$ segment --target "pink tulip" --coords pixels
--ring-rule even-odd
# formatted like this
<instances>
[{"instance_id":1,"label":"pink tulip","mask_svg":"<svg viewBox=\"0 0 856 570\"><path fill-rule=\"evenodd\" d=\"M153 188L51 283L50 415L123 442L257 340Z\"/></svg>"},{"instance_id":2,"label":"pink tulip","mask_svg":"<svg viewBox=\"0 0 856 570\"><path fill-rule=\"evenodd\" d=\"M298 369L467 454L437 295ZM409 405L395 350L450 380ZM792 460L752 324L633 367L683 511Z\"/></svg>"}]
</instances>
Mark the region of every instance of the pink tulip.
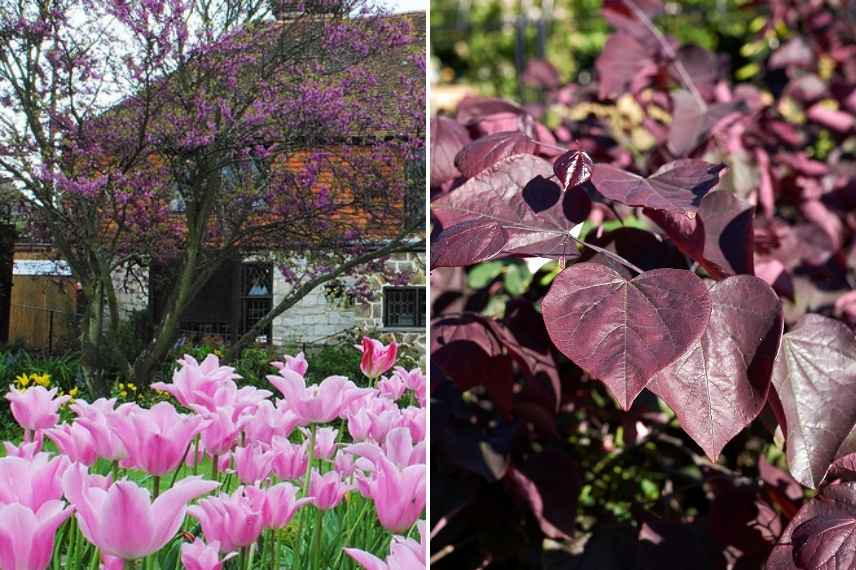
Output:
<instances>
[{"instance_id":1,"label":"pink tulip","mask_svg":"<svg viewBox=\"0 0 856 570\"><path fill-rule=\"evenodd\" d=\"M400 425L404 420L402 413L394 403L384 398L374 398L369 404L348 417L348 424L349 432L355 441L360 441L368 439L372 439L377 442L383 441L389 430Z\"/></svg>"},{"instance_id":2,"label":"pink tulip","mask_svg":"<svg viewBox=\"0 0 856 570\"><path fill-rule=\"evenodd\" d=\"M378 391L370 388L365 390L357 397L353 399L344 407L342 412L340 415L343 417L349 417L354 414L363 409L378 405L378 402L382 402L382 405L391 407L395 405L394 403L384 398L377 398Z\"/></svg>"},{"instance_id":3,"label":"pink tulip","mask_svg":"<svg viewBox=\"0 0 856 570\"><path fill-rule=\"evenodd\" d=\"M396 374L389 377L383 377L378 384L379 395L392 401L396 401L402 397L407 387L404 382L403 378Z\"/></svg>"},{"instance_id":4,"label":"pink tulip","mask_svg":"<svg viewBox=\"0 0 856 570\"><path fill-rule=\"evenodd\" d=\"M261 443L270 444L274 436L289 436L301 421L300 417L285 406L283 400L276 408L270 400L263 400L256 408L252 414L246 414L240 418L239 424L245 436L245 443Z\"/></svg>"},{"instance_id":5,"label":"pink tulip","mask_svg":"<svg viewBox=\"0 0 856 570\"><path fill-rule=\"evenodd\" d=\"M272 450L263 449L259 444L237 448L233 454L237 473L240 480L246 484L252 484L266 479L270 475L275 454Z\"/></svg>"},{"instance_id":6,"label":"pink tulip","mask_svg":"<svg viewBox=\"0 0 856 570\"><path fill-rule=\"evenodd\" d=\"M245 487L245 493L253 497L253 502L262 505L263 527L277 529L286 527L298 509L312 502L311 498L297 499L298 488L290 483L284 482L275 485L265 490L261 490L257 487Z\"/></svg>"},{"instance_id":7,"label":"pink tulip","mask_svg":"<svg viewBox=\"0 0 856 570\"><path fill-rule=\"evenodd\" d=\"M229 381L220 385L210 397L206 397L202 403L191 404L189 407L198 413L213 412L225 407L234 408L235 417L239 416L246 411L253 412L260 402L271 396L273 392L259 389L253 386L245 386L239 389L233 381Z\"/></svg>"},{"instance_id":8,"label":"pink tulip","mask_svg":"<svg viewBox=\"0 0 856 570\"><path fill-rule=\"evenodd\" d=\"M9 570L44 570L49 565L54 545L54 537L58 528L71 514L72 510L64 507L64 503L58 499L44 503L36 512L21 504L11 504L0 506L0 567Z\"/></svg>"},{"instance_id":9,"label":"pink tulip","mask_svg":"<svg viewBox=\"0 0 856 570\"><path fill-rule=\"evenodd\" d=\"M415 368L409 371L406 370L402 367L396 367L393 374L401 377L407 389L413 391L420 405L424 407L426 402L427 381L425 376L419 368Z\"/></svg>"},{"instance_id":10,"label":"pink tulip","mask_svg":"<svg viewBox=\"0 0 856 570\"><path fill-rule=\"evenodd\" d=\"M341 376L330 376L317 385L306 386L304 378L292 370L282 369L279 375L267 375L268 380L284 395L286 404L301 418L303 423L327 423L337 418L352 401L364 395L368 390L358 388L352 382Z\"/></svg>"},{"instance_id":11,"label":"pink tulip","mask_svg":"<svg viewBox=\"0 0 856 570\"><path fill-rule=\"evenodd\" d=\"M398 427L392 429L388 432L384 442L384 450L388 458L396 465L400 467L426 463L426 445L423 440L414 445L413 437L411 432L408 428L402 427Z\"/></svg>"},{"instance_id":12,"label":"pink tulip","mask_svg":"<svg viewBox=\"0 0 856 570\"><path fill-rule=\"evenodd\" d=\"M229 390L222 390L217 394L218 398L215 398L214 402L216 406L233 405L239 413L253 413L258 405L274 394L270 391L257 388L251 385L247 385L233 391ZM230 386L234 386L233 382Z\"/></svg>"},{"instance_id":13,"label":"pink tulip","mask_svg":"<svg viewBox=\"0 0 856 570\"><path fill-rule=\"evenodd\" d=\"M115 483L106 490L92 485L83 466L74 464L67 471L63 479L66 497L76 509L79 526L85 537L105 554L127 560L139 559L159 550L171 540L181 527L189 501L207 493L218 487L219 483L204 480L199 477L190 477L183 479L152 502L148 490L140 487L134 482L123 480Z\"/></svg>"},{"instance_id":14,"label":"pink tulip","mask_svg":"<svg viewBox=\"0 0 856 570\"><path fill-rule=\"evenodd\" d=\"M395 340L385 347L380 341L364 336L362 340L362 346L358 348L362 351L362 355L360 365L361 370L368 378L373 379L378 377L394 366L396 359L398 346Z\"/></svg>"},{"instance_id":15,"label":"pink tulip","mask_svg":"<svg viewBox=\"0 0 856 570\"><path fill-rule=\"evenodd\" d=\"M314 453L316 458L327 460L332 456L335 450L336 440L339 431L331 427L325 427L316 429Z\"/></svg>"},{"instance_id":16,"label":"pink tulip","mask_svg":"<svg viewBox=\"0 0 856 570\"><path fill-rule=\"evenodd\" d=\"M24 459L31 460L41 451L42 445L42 438L39 437L30 442L22 442L19 447L8 441L3 442L6 456L10 456L19 457Z\"/></svg>"},{"instance_id":17,"label":"pink tulip","mask_svg":"<svg viewBox=\"0 0 856 570\"><path fill-rule=\"evenodd\" d=\"M372 423L371 419L365 409L362 409L348 417L348 431L354 441L360 441L368 439Z\"/></svg>"},{"instance_id":18,"label":"pink tulip","mask_svg":"<svg viewBox=\"0 0 856 570\"><path fill-rule=\"evenodd\" d=\"M308 466L309 459L306 444L297 444L291 443L286 437L277 437L273 439L273 449L275 453L272 465L273 471L279 479L287 481L300 479L305 473Z\"/></svg>"},{"instance_id":19,"label":"pink tulip","mask_svg":"<svg viewBox=\"0 0 856 570\"><path fill-rule=\"evenodd\" d=\"M257 541L264 527L263 510L264 506L262 497L247 492L245 487L239 487L232 495L222 494L216 497L208 497L188 509L188 513L200 523L206 541L210 543L219 542L221 552L233 552Z\"/></svg>"},{"instance_id":20,"label":"pink tulip","mask_svg":"<svg viewBox=\"0 0 856 570\"><path fill-rule=\"evenodd\" d=\"M105 398L100 398L91 403L86 402L85 400L79 399L70 404L69 408L76 413L79 418L90 418L94 419L108 415L115 411L116 398L107 399Z\"/></svg>"},{"instance_id":21,"label":"pink tulip","mask_svg":"<svg viewBox=\"0 0 856 570\"><path fill-rule=\"evenodd\" d=\"M192 543L184 543L181 547L181 560L182 564L186 570L221 570L223 562L237 555L237 552L229 555L219 560L220 543L216 541L206 544L199 537Z\"/></svg>"},{"instance_id":22,"label":"pink tulip","mask_svg":"<svg viewBox=\"0 0 856 570\"><path fill-rule=\"evenodd\" d=\"M31 459L8 456L0 459L0 504L20 503L34 512L38 512L44 504L63 498L62 477L69 464L68 458L64 456L51 456L46 453L39 453Z\"/></svg>"},{"instance_id":23,"label":"pink tulip","mask_svg":"<svg viewBox=\"0 0 856 570\"><path fill-rule=\"evenodd\" d=\"M212 412L205 411L202 415L208 422L200 433L200 442L202 447L211 457L224 455L234 448L238 442L240 434L240 427L235 420L236 413L233 407L227 405Z\"/></svg>"},{"instance_id":24,"label":"pink tulip","mask_svg":"<svg viewBox=\"0 0 856 570\"><path fill-rule=\"evenodd\" d=\"M94 438L92 436L90 431L82 425L76 422L71 424L63 424L45 431L45 436L52 440L62 454L66 455L71 461L82 463L88 466L92 465L98 459L97 449Z\"/></svg>"},{"instance_id":25,"label":"pink tulip","mask_svg":"<svg viewBox=\"0 0 856 570\"><path fill-rule=\"evenodd\" d=\"M41 386L33 386L25 390L12 389L6 394L6 398L11 402L11 410L15 419L25 430L25 439L29 442L29 433L52 427L59 421L58 409L70 400L70 396L55 397L58 389L54 388L48 390Z\"/></svg>"},{"instance_id":26,"label":"pink tulip","mask_svg":"<svg viewBox=\"0 0 856 570\"><path fill-rule=\"evenodd\" d=\"M101 398L90 404L82 400L78 400L69 406L78 416L77 423L88 430L94 442L97 456L111 461L126 458L126 452L122 442L111 429L108 418L117 412L113 409L117 399L107 399ZM120 408L124 411L132 408L124 407Z\"/></svg>"},{"instance_id":27,"label":"pink tulip","mask_svg":"<svg viewBox=\"0 0 856 570\"><path fill-rule=\"evenodd\" d=\"M328 510L336 507L341 501L345 494L350 490L350 486L342 482L339 474L335 471L330 471L322 476L317 470L313 470L310 476L309 494L314 505L321 510Z\"/></svg>"},{"instance_id":28,"label":"pink tulip","mask_svg":"<svg viewBox=\"0 0 856 570\"><path fill-rule=\"evenodd\" d=\"M390 548L390 553L385 562L370 553L354 548L344 548L345 553L366 570L424 570L427 566L426 556L427 546L427 537L424 520L417 523L422 538L421 543L402 536L393 536Z\"/></svg>"},{"instance_id":29,"label":"pink tulip","mask_svg":"<svg viewBox=\"0 0 856 570\"><path fill-rule=\"evenodd\" d=\"M413 440L419 442L424 441L427 433L427 410L424 408L408 407L402 411L402 416L399 425L406 427L410 430Z\"/></svg>"},{"instance_id":30,"label":"pink tulip","mask_svg":"<svg viewBox=\"0 0 856 570\"><path fill-rule=\"evenodd\" d=\"M303 352L301 352L296 356L284 355L285 362L277 361L270 363L279 370L286 369L291 370L302 376L305 376L309 365Z\"/></svg>"},{"instance_id":31,"label":"pink tulip","mask_svg":"<svg viewBox=\"0 0 856 570\"><path fill-rule=\"evenodd\" d=\"M400 469L384 456L380 456L375 463L377 470L372 480L362 480L361 491L368 491L368 497L373 500L379 521L388 530L395 533L403 533L418 519L424 508L426 500L426 468L425 464L413 465Z\"/></svg>"},{"instance_id":32,"label":"pink tulip","mask_svg":"<svg viewBox=\"0 0 856 570\"><path fill-rule=\"evenodd\" d=\"M402 420L402 413L397 409L390 409L377 414L369 413L371 423L369 433L369 437L376 441L383 441L389 431L400 424Z\"/></svg>"},{"instance_id":33,"label":"pink tulip","mask_svg":"<svg viewBox=\"0 0 856 570\"><path fill-rule=\"evenodd\" d=\"M188 408L194 405L200 405L212 411L217 408L212 404L218 389L230 383L234 385L233 380L240 378L231 367L220 366L218 357L210 353L201 364L191 356L186 355L177 362L181 365L173 374L172 385L161 382L152 384L152 388L170 393L183 405Z\"/></svg>"},{"instance_id":34,"label":"pink tulip","mask_svg":"<svg viewBox=\"0 0 856 570\"><path fill-rule=\"evenodd\" d=\"M178 414L172 405L166 402L161 402L149 409L139 409L123 414L117 413L109 416L108 420L114 431L126 448L128 455L125 464L145 471L154 476L160 476L177 468L181 461L190 442L203 427L203 418L196 415L191 416Z\"/></svg>"},{"instance_id":35,"label":"pink tulip","mask_svg":"<svg viewBox=\"0 0 856 570\"><path fill-rule=\"evenodd\" d=\"M124 560L118 557L102 554L101 557L101 563L98 570L124 570L125 568Z\"/></svg>"},{"instance_id":36,"label":"pink tulip","mask_svg":"<svg viewBox=\"0 0 856 570\"><path fill-rule=\"evenodd\" d=\"M410 431L404 427L395 427L388 432L382 447L374 443L363 442L350 445L345 449L351 453L367 458L374 463L382 456L387 457L396 467L403 468L411 465L426 464L426 447L424 441L414 445Z\"/></svg>"},{"instance_id":37,"label":"pink tulip","mask_svg":"<svg viewBox=\"0 0 856 570\"><path fill-rule=\"evenodd\" d=\"M337 453L334 459L334 470L343 478L348 478L352 476L355 470L355 462L353 454L343 449Z\"/></svg>"}]
</instances>

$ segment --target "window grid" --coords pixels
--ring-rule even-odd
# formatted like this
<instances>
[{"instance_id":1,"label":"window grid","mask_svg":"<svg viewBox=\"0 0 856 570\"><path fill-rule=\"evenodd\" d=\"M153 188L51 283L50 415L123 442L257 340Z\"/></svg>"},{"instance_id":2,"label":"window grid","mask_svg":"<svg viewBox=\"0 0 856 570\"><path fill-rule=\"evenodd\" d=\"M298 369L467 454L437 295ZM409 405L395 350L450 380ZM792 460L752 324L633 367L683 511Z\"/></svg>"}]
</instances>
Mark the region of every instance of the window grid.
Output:
<instances>
[{"instance_id":1,"label":"window grid","mask_svg":"<svg viewBox=\"0 0 856 570\"><path fill-rule=\"evenodd\" d=\"M249 263L241 265L241 332L245 333L266 315L273 307L273 266L268 263ZM272 331L269 324L264 333L270 343Z\"/></svg>"},{"instance_id":2,"label":"window grid","mask_svg":"<svg viewBox=\"0 0 856 570\"><path fill-rule=\"evenodd\" d=\"M411 287L384 287L383 292L383 319L384 327L391 328L411 328L424 327L426 320L426 294L424 286L413 286Z\"/></svg>"}]
</instances>

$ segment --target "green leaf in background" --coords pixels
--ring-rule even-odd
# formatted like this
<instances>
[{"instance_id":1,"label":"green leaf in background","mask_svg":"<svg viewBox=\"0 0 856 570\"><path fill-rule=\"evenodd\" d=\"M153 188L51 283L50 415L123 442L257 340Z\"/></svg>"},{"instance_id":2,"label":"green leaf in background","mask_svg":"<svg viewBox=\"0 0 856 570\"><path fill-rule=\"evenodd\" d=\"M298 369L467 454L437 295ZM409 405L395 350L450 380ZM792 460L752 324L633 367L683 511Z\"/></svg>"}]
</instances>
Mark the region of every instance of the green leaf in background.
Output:
<instances>
[{"instance_id":1,"label":"green leaf in background","mask_svg":"<svg viewBox=\"0 0 856 570\"><path fill-rule=\"evenodd\" d=\"M544 265L539 271L543 274L540 279L539 283L543 287L549 286L555 278L562 270L559 264L555 262L550 262Z\"/></svg>"},{"instance_id":2,"label":"green leaf in background","mask_svg":"<svg viewBox=\"0 0 856 570\"><path fill-rule=\"evenodd\" d=\"M640 484L641 490L646 499L651 500L655 500L659 498L659 488L655 483L648 479L641 479Z\"/></svg>"},{"instance_id":3,"label":"green leaf in background","mask_svg":"<svg viewBox=\"0 0 856 570\"><path fill-rule=\"evenodd\" d=\"M504 261L491 261L479 264L470 269L468 276L468 286L474 289L480 289L485 287L503 272Z\"/></svg>"},{"instance_id":4,"label":"green leaf in background","mask_svg":"<svg viewBox=\"0 0 856 570\"><path fill-rule=\"evenodd\" d=\"M509 294L516 296L524 294L528 289L533 277L527 266L522 263L517 263L508 266L505 273L504 280L504 285Z\"/></svg>"}]
</instances>

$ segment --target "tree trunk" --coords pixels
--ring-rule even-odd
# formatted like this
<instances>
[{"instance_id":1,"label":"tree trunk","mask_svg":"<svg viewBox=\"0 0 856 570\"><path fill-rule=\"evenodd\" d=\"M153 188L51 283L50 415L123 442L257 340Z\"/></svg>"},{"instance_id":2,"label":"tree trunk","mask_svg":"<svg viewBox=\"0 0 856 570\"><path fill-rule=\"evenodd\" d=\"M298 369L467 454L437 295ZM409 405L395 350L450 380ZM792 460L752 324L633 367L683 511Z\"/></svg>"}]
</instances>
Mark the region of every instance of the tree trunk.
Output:
<instances>
[{"instance_id":1,"label":"tree trunk","mask_svg":"<svg viewBox=\"0 0 856 570\"><path fill-rule=\"evenodd\" d=\"M81 357L80 362L84 380L88 390L93 397L105 397L109 395L109 389L104 372L101 354L101 347L103 320L103 310L101 284L95 284L94 291L89 292L89 301L81 328Z\"/></svg>"}]
</instances>

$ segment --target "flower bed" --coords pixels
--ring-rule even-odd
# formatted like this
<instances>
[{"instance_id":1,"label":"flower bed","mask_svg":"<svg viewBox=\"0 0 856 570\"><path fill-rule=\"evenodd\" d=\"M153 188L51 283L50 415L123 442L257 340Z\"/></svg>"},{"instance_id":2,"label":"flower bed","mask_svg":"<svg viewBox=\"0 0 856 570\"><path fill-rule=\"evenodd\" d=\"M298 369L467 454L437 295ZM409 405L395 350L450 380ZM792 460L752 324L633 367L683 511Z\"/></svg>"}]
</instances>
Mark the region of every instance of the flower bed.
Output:
<instances>
[{"instance_id":1,"label":"flower bed","mask_svg":"<svg viewBox=\"0 0 856 570\"><path fill-rule=\"evenodd\" d=\"M5 441L6 456L0 459L0 570L43 570L47 568L119 568L211 570L220 569L338 568L403 569L426 567L423 513L426 495L425 439L426 425L426 382L421 370L395 367L397 347L364 338L360 367L372 387L362 388L343 376L329 376L319 383L307 385L305 378L309 364L302 354L271 363L279 372L267 376L273 391L236 383L241 377L211 354L200 362L188 355L180 360L171 382L152 385L171 397L147 408L131 402L117 405L117 399L75 400L37 383L10 389L11 412L24 431L20 445ZM60 423L60 411L66 407L74 414L71 421Z\"/></svg>"}]
</instances>

